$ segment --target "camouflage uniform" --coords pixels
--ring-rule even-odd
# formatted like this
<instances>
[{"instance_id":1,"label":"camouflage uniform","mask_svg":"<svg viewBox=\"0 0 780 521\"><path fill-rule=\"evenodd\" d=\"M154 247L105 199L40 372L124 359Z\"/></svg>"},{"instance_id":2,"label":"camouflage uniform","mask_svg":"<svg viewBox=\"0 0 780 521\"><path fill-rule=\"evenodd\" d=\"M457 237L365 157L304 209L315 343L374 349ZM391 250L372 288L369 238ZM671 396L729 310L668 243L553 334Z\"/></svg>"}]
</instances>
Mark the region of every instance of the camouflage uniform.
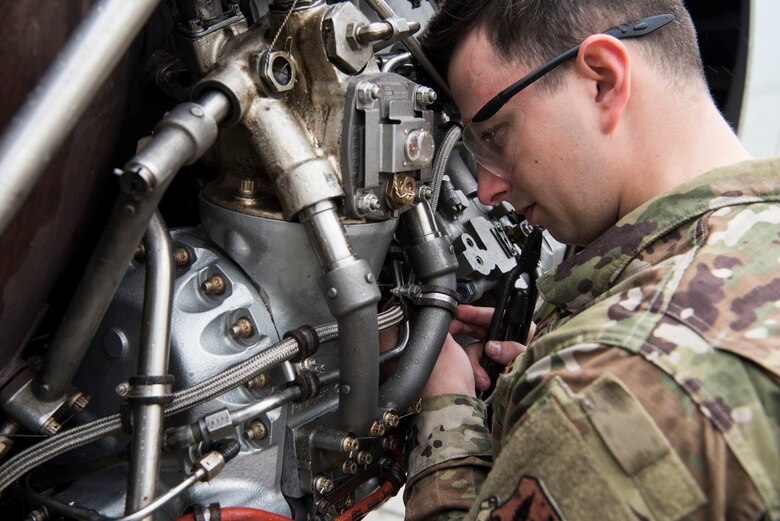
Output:
<instances>
[{"instance_id":1,"label":"camouflage uniform","mask_svg":"<svg viewBox=\"0 0 780 521\"><path fill-rule=\"evenodd\" d=\"M469 397L449 395L426 401L416 423L415 440L409 456L409 482L406 493L408 519L646 519L780 519L780 159L746 162L712 171L653 199L629 214L586 249L539 280L540 293L556 307L554 318L500 379L488 403L494 408L491 432L484 426L484 403Z\"/></svg>"}]
</instances>

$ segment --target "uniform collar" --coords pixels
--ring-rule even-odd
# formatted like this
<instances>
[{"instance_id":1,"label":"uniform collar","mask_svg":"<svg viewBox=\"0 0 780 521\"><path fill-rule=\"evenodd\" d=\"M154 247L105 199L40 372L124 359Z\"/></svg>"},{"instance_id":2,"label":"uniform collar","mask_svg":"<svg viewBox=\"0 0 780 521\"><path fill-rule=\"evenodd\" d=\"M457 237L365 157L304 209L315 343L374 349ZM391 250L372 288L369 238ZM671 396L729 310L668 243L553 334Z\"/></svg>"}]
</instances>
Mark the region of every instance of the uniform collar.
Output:
<instances>
[{"instance_id":1,"label":"uniform collar","mask_svg":"<svg viewBox=\"0 0 780 521\"><path fill-rule=\"evenodd\" d=\"M769 200L780 200L780 157L766 160L747 161L712 170L672 189L652 199L628 214L583 250L540 278L538 284L540 293L546 301L569 312L575 312L587 306L613 286L625 269L638 254L658 239L683 224L703 214L723 207Z\"/></svg>"}]
</instances>

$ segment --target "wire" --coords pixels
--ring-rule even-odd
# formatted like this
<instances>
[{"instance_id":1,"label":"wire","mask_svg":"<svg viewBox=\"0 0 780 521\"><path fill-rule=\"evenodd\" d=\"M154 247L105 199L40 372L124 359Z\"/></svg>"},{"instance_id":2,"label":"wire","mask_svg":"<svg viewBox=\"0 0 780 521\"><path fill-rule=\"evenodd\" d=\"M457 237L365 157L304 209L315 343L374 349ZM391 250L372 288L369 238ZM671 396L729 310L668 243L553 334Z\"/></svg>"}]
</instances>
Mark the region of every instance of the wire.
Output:
<instances>
[{"instance_id":1,"label":"wire","mask_svg":"<svg viewBox=\"0 0 780 521\"><path fill-rule=\"evenodd\" d=\"M267 511L245 507L226 507L220 509L220 517L221 521L292 521L291 519L282 515ZM175 521L195 521L195 516L193 512L179 517Z\"/></svg>"}]
</instances>

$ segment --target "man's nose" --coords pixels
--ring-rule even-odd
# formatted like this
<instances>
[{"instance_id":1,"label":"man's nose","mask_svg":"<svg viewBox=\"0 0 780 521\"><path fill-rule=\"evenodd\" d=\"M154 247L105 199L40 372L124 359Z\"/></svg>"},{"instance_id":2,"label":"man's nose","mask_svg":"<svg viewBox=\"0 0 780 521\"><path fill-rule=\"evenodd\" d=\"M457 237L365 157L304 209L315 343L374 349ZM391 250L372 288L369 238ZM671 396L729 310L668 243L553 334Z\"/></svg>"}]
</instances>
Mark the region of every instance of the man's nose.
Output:
<instances>
[{"instance_id":1,"label":"man's nose","mask_svg":"<svg viewBox=\"0 0 780 521\"><path fill-rule=\"evenodd\" d=\"M493 173L479 164L477 166L478 190L478 198L480 202L486 205L494 205L509 198L510 183L505 179Z\"/></svg>"}]
</instances>

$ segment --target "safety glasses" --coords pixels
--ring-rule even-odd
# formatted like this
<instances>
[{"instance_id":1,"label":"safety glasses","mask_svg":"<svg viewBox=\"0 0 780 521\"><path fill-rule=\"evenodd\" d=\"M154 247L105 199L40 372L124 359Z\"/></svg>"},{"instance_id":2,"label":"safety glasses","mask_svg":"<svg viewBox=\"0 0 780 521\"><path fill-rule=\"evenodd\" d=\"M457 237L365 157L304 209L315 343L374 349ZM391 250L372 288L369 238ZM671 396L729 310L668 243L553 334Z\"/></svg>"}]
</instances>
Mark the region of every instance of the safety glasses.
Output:
<instances>
[{"instance_id":1,"label":"safety glasses","mask_svg":"<svg viewBox=\"0 0 780 521\"><path fill-rule=\"evenodd\" d=\"M512 165L517 133L524 124L525 116L522 111L510 110L497 114L511 98L546 74L577 55L581 44L579 44L542 65L503 90L485 104L464 128L462 138L465 146L482 166L499 176L508 174ZM621 39L639 37L649 34L673 21L675 17L671 13L649 17L630 23L619 25L602 33Z\"/></svg>"}]
</instances>

